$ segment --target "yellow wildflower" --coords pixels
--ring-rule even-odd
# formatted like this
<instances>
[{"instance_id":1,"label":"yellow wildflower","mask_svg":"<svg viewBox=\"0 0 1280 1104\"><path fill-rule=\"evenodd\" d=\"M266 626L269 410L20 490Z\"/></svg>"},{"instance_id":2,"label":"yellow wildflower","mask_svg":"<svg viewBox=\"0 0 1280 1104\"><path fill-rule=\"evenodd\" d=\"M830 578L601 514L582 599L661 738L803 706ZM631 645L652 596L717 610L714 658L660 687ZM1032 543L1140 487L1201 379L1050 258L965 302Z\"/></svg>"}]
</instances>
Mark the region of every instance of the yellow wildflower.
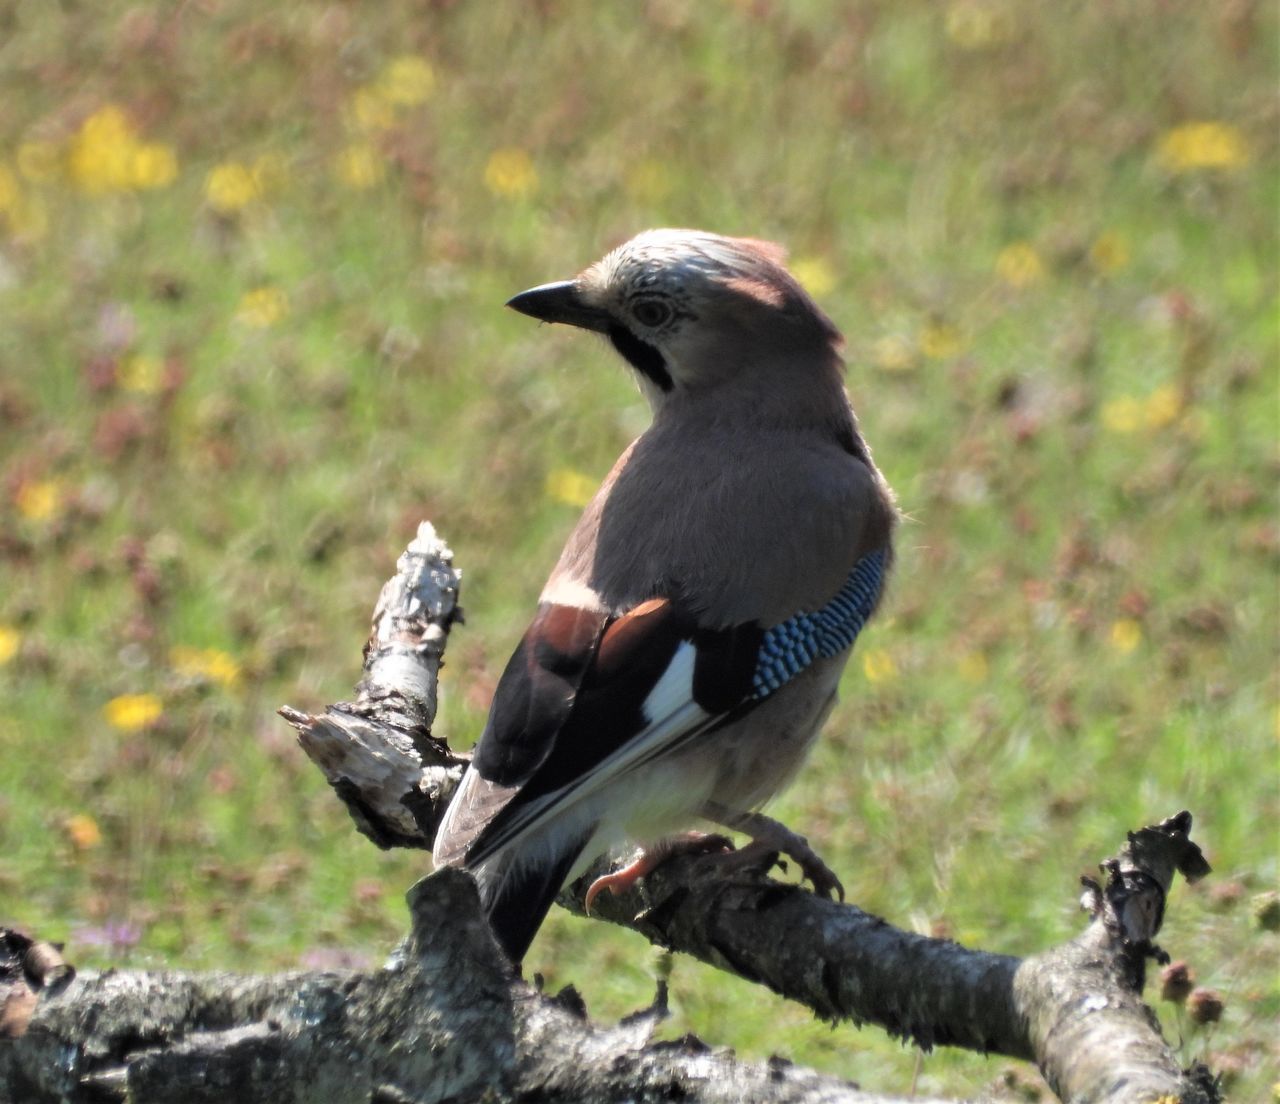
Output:
<instances>
[{"instance_id":1,"label":"yellow wildflower","mask_svg":"<svg viewBox=\"0 0 1280 1104\"><path fill-rule=\"evenodd\" d=\"M0 213L5 215L9 225L15 235L32 239L39 239L47 231L49 221L47 208L43 200L38 195L18 195L15 203L6 211L0 202Z\"/></svg>"},{"instance_id":2,"label":"yellow wildflower","mask_svg":"<svg viewBox=\"0 0 1280 1104\"><path fill-rule=\"evenodd\" d=\"M1183 409L1183 397L1179 388L1169 383L1155 389L1146 400L1144 406L1144 417L1148 427L1158 429L1169 425L1178 419Z\"/></svg>"},{"instance_id":3,"label":"yellow wildflower","mask_svg":"<svg viewBox=\"0 0 1280 1104\"><path fill-rule=\"evenodd\" d=\"M225 652L214 648L201 649L188 646L174 646L170 652L170 661L176 673L188 678L201 679L220 684L226 688L233 688L239 683L241 671L240 666L232 656Z\"/></svg>"},{"instance_id":4,"label":"yellow wildflower","mask_svg":"<svg viewBox=\"0 0 1280 1104\"><path fill-rule=\"evenodd\" d=\"M627 173L624 182L625 190L633 202L648 205L657 203L666 198L672 190L673 184L668 167L660 161L649 159L638 163Z\"/></svg>"},{"instance_id":5,"label":"yellow wildflower","mask_svg":"<svg viewBox=\"0 0 1280 1104\"><path fill-rule=\"evenodd\" d=\"M496 149L489 158L484 171L484 181L489 191L500 198L520 199L528 197L536 190L538 183L538 174L528 153L522 149L510 147Z\"/></svg>"},{"instance_id":6,"label":"yellow wildflower","mask_svg":"<svg viewBox=\"0 0 1280 1104\"><path fill-rule=\"evenodd\" d=\"M914 347L907 339L899 335L886 335L876 340L872 347L872 358L877 367L887 372L902 372L912 367L916 359Z\"/></svg>"},{"instance_id":7,"label":"yellow wildflower","mask_svg":"<svg viewBox=\"0 0 1280 1104\"><path fill-rule=\"evenodd\" d=\"M149 190L167 186L176 178L178 170L176 153L170 146L158 143L138 144L131 150L131 162L130 169L132 186L139 189Z\"/></svg>"},{"instance_id":8,"label":"yellow wildflower","mask_svg":"<svg viewBox=\"0 0 1280 1104\"><path fill-rule=\"evenodd\" d=\"M61 512L64 502L62 484L56 480L38 480L24 483L19 487L15 497L15 504L19 514L30 521L43 522L53 519Z\"/></svg>"},{"instance_id":9,"label":"yellow wildflower","mask_svg":"<svg viewBox=\"0 0 1280 1104\"><path fill-rule=\"evenodd\" d=\"M98 847L102 841L102 833L94 818L86 814L77 814L67 817L63 822L63 828L68 840L77 851L86 851Z\"/></svg>"},{"instance_id":10,"label":"yellow wildflower","mask_svg":"<svg viewBox=\"0 0 1280 1104\"><path fill-rule=\"evenodd\" d=\"M985 655L980 651L970 651L961 656L958 665L959 673L965 681L976 684L985 682L988 676L989 670L988 662Z\"/></svg>"},{"instance_id":11,"label":"yellow wildflower","mask_svg":"<svg viewBox=\"0 0 1280 1104\"><path fill-rule=\"evenodd\" d=\"M0 163L0 213L6 213L18 207L22 200L21 191L15 174L5 166Z\"/></svg>"},{"instance_id":12,"label":"yellow wildflower","mask_svg":"<svg viewBox=\"0 0 1280 1104\"><path fill-rule=\"evenodd\" d=\"M1115 620L1110 627L1108 638L1110 646L1118 653L1126 655L1133 652L1141 642L1143 637L1142 628L1137 621L1128 618Z\"/></svg>"},{"instance_id":13,"label":"yellow wildflower","mask_svg":"<svg viewBox=\"0 0 1280 1104\"><path fill-rule=\"evenodd\" d=\"M1144 403L1130 396L1123 396L1109 401L1103 406L1101 414L1102 423L1107 429L1117 433L1134 433L1143 425L1145 414Z\"/></svg>"},{"instance_id":14,"label":"yellow wildflower","mask_svg":"<svg viewBox=\"0 0 1280 1104\"><path fill-rule=\"evenodd\" d=\"M22 633L16 628L8 625L0 624L0 666L4 666L16 656L20 648L22 640Z\"/></svg>"},{"instance_id":15,"label":"yellow wildflower","mask_svg":"<svg viewBox=\"0 0 1280 1104\"><path fill-rule=\"evenodd\" d=\"M137 354L125 358L118 366L117 379L122 389L139 394L155 394L161 390L164 382L164 366L160 358L151 355Z\"/></svg>"},{"instance_id":16,"label":"yellow wildflower","mask_svg":"<svg viewBox=\"0 0 1280 1104\"><path fill-rule=\"evenodd\" d=\"M263 286L249 290L243 295L237 310L236 316L239 321L254 328L267 328L284 318L288 312L288 300L282 289L272 286Z\"/></svg>"},{"instance_id":17,"label":"yellow wildflower","mask_svg":"<svg viewBox=\"0 0 1280 1104\"><path fill-rule=\"evenodd\" d=\"M1108 275L1126 267L1130 258L1130 252L1127 240L1118 233L1110 231L1100 234L1089 248L1089 260L1094 269L1102 275Z\"/></svg>"},{"instance_id":18,"label":"yellow wildflower","mask_svg":"<svg viewBox=\"0 0 1280 1104\"><path fill-rule=\"evenodd\" d=\"M897 664L891 655L884 649L871 649L863 653L862 664L864 673L868 680L874 683L887 682L896 678L898 674Z\"/></svg>"},{"instance_id":19,"label":"yellow wildflower","mask_svg":"<svg viewBox=\"0 0 1280 1104\"><path fill-rule=\"evenodd\" d=\"M169 184L177 177L177 157L173 148L165 144L141 142L131 121L119 106L109 103L85 119L68 147L67 166L73 181L83 190L90 193L160 188ZM57 152L47 143L28 143L22 150L24 173L35 179L46 178L57 170Z\"/></svg>"},{"instance_id":20,"label":"yellow wildflower","mask_svg":"<svg viewBox=\"0 0 1280 1104\"><path fill-rule=\"evenodd\" d=\"M1184 399L1181 391L1176 385L1166 384L1157 388L1143 400L1130 396L1123 396L1109 401L1102 407L1102 422L1107 429L1119 433L1133 433L1143 428L1160 429L1177 422L1184 411Z\"/></svg>"},{"instance_id":21,"label":"yellow wildflower","mask_svg":"<svg viewBox=\"0 0 1280 1104\"><path fill-rule=\"evenodd\" d=\"M932 321L922 331L919 338L919 345L922 352L931 359L947 359L955 356L964 351L966 344L963 334L955 326L941 321Z\"/></svg>"},{"instance_id":22,"label":"yellow wildflower","mask_svg":"<svg viewBox=\"0 0 1280 1104\"><path fill-rule=\"evenodd\" d=\"M85 119L71 142L68 157L68 167L73 180L82 190L91 193L128 189L133 183L132 160L137 141L133 126L123 110L116 105L108 104Z\"/></svg>"},{"instance_id":23,"label":"yellow wildflower","mask_svg":"<svg viewBox=\"0 0 1280 1104\"><path fill-rule=\"evenodd\" d=\"M548 474L545 485L546 493L555 501L578 507L584 506L590 502L596 491L597 482L583 473L567 468L556 468Z\"/></svg>"},{"instance_id":24,"label":"yellow wildflower","mask_svg":"<svg viewBox=\"0 0 1280 1104\"><path fill-rule=\"evenodd\" d=\"M790 266L792 274L803 287L814 297L820 298L829 294L835 289L837 281L836 274L830 262L825 257L816 256L797 258Z\"/></svg>"},{"instance_id":25,"label":"yellow wildflower","mask_svg":"<svg viewBox=\"0 0 1280 1104\"><path fill-rule=\"evenodd\" d=\"M337 177L343 184L354 190L365 190L375 186L384 179L386 170L385 163L377 149L366 142L347 146L335 159L334 170Z\"/></svg>"},{"instance_id":26,"label":"yellow wildflower","mask_svg":"<svg viewBox=\"0 0 1280 1104\"><path fill-rule=\"evenodd\" d=\"M392 104L403 106L412 106L425 102L434 93L436 78L433 69L423 58L413 55L403 55L392 60L384 69L377 83L378 89L383 97Z\"/></svg>"},{"instance_id":27,"label":"yellow wildflower","mask_svg":"<svg viewBox=\"0 0 1280 1104\"><path fill-rule=\"evenodd\" d=\"M52 142L41 140L34 140L19 145L16 155L16 161L20 172L27 179L34 182L43 182L55 178L59 173L61 166L61 156L58 146Z\"/></svg>"},{"instance_id":28,"label":"yellow wildflower","mask_svg":"<svg viewBox=\"0 0 1280 1104\"><path fill-rule=\"evenodd\" d=\"M350 121L359 129L367 131L387 130L395 124L395 106L378 87L364 87L356 90L352 97L350 107Z\"/></svg>"},{"instance_id":29,"label":"yellow wildflower","mask_svg":"<svg viewBox=\"0 0 1280 1104\"><path fill-rule=\"evenodd\" d=\"M111 699L103 708L103 716L110 725L124 732L133 732L149 727L158 721L163 713L163 706L160 698L152 693L120 695Z\"/></svg>"},{"instance_id":30,"label":"yellow wildflower","mask_svg":"<svg viewBox=\"0 0 1280 1104\"><path fill-rule=\"evenodd\" d=\"M1044 264L1038 252L1030 243L1024 241L1010 244L1000 251L995 263L996 273L1005 283L1014 288L1019 289L1041 282L1045 276Z\"/></svg>"},{"instance_id":31,"label":"yellow wildflower","mask_svg":"<svg viewBox=\"0 0 1280 1104\"><path fill-rule=\"evenodd\" d=\"M945 27L948 38L963 50L976 50L1008 41L1013 35L1015 28L1013 13L1003 5L986 0L955 0L946 10Z\"/></svg>"},{"instance_id":32,"label":"yellow wildflower","mask_svg":"<svg viewBox=\"0 0 1280 1104\"><path fill-rule=\"evenodd\" d=\"M67 167L73 180L83 192L121 192L139 188L163 188L178 176L178 156L171 147L159 142L141 142L132 122L120 107L110 103L85 119L68 146ZM20 151L23 173L34 179L48 178L59 167L56 152L49 144L28 142Z\"/></svg>"},{"instance_id":33,"label":"yellow wildflower","mask_svg":"<svg viewBox=\"0 0 1280 1104\"><path fill-rule=\"evenodd\" d=\"M1215 122L1195 122L1172 128L1161 137L1156 154L1158 162L1168 171L1175 174L1204 169L1236 170L1249 163L1251 156L1245 137L1239 129L1227 123Z\"/></svg>"},{"instance_id":34,"label":"yellow wildflower","mask_svg":"<svg viewBox=\"0 0 1280 1104\"><path fill-rule=\"evenodd\" d=\"M222 214L231 214L244 208L262 196L259 184L253 171L239 161L228 161L216 165L207 176L205 184L205 197L210 207Z\"/></svg>"}]
</instances>

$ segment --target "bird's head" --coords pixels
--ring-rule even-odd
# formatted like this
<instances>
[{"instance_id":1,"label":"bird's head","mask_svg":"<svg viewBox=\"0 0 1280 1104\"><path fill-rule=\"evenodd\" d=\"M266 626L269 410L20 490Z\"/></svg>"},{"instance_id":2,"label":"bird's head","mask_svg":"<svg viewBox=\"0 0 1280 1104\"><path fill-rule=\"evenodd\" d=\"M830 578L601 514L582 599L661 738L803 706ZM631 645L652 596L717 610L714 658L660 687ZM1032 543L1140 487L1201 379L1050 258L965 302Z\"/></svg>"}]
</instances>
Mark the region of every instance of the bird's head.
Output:
<instances>
[{"instance_id":1,"label":"bird's head","mask_svg":"<svg viewBox=\"0 0 1280 1104\"><path fill-rule=\"evenodd\" d=\"M783 249L771 243L689 230L661 229L646 231L617 248L570 280L541 285L514 296L506 305L542 321L566 323L605 334L638 375L643 389L656 410L677 394L706 392L727 382L782 371L800 371L805 363L831 364L841 336L785 267Z\"/></svg>"}]
</instances>

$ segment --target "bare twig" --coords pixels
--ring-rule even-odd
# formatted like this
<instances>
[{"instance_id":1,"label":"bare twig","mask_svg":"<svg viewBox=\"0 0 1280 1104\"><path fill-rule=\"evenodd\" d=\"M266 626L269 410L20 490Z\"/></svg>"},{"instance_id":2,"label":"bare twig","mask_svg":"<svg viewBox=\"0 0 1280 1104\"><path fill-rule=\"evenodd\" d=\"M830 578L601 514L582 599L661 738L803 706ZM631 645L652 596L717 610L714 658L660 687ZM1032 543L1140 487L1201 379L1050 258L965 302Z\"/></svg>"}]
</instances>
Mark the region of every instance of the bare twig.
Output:
<instances>
[{"instance_id":1,"label":"bare twig","mask_svg":"<svg viewBox=\"0 0 1280 1104\"><path fill-rule=\"evenodd\" d=\"M438 674L449 629L460 613L457 601L461 575L453 566L453 554L426 521L397 563L397 574L384 585L375 610L355 702L330 705L322 715L310 715L286 706L278 712L298 730L300 746L325 775L350 812L359 830L382 848L411 847L430 849L437 825L466 766L466 759L451 753L446 742L432 736Z\"/></svg>"}]
</instances>

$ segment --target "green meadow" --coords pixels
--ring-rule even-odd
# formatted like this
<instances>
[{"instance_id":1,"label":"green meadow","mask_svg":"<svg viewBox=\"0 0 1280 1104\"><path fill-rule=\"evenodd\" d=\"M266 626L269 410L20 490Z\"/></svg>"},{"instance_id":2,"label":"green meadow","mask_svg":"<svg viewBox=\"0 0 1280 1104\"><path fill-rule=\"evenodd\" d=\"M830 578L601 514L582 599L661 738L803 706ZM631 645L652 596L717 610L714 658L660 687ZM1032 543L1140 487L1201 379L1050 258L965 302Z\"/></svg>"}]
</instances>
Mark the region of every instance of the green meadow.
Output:
<instances>
[{"instance_id":1,"label":"green meadow","mask_svg":"<svg viewBox=\"0 0 1280 1104\"><path fill-rule=\"evenodd\" d=\"M1161 943L1226 1002L1220 1023L1204 1025L1148 988L1181 1058L1215 1064L1241 1101L1264 1100L1280 1077L1277 886L1280 767L1275 667L1280 546L1277 240L1278 17L1273 3L729 0L619 4L194 0L184 3L0 3L0 919L61 941L81 967L276 969L377 964L405 929L404 891L430 868L426 854L380 852L358 834L275 710L284 703L313 711L352 693L373 601L420 518L430 518L457 552L467 620L451 636L437 731L464 748L479 734L494 685L579 508L648 414L622 363L596 339L502 309L512 293L574 272L641 228L680 225L782 241L796 273L846 334L847 380L863 429L904 510L896 572L883 614L861 637L822 742L800 778L769 810L810 837L859 905L898 924L1000 952L1028 955L1079 931L1078 880L1138 826L1190 808L1214 876L1173 893ZM1042 1093L1036 1073L999 1058L914 1051L872 1029L829 1025L757 988L677 958L667 1032L811 1065L885 1091ZM649 1003L662 962L637 935L555 913L527 959L553 989L572 982L606 1022Z\"/></svg>"}]
</instances>

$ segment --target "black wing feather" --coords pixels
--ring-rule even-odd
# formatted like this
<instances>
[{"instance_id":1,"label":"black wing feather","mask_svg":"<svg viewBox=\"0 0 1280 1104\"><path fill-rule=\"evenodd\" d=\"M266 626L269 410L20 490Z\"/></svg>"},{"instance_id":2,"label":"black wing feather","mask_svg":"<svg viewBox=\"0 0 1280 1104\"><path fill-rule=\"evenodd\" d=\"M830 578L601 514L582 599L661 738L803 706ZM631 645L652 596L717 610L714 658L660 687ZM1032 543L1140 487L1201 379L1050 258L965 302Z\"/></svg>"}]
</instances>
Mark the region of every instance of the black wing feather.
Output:
<instances>
[{"instance_id":1,"label":"black wing feather","mask_svg":"<svg viewBox=\"0 0 1280 1104\"><path fill-rule=\"evenodd\" d=\"M698 649L694 679L695 701L713 716L742 705L749 694L761 632L755 624L714 632L697 630L693 618L669 599L651 599L610 622L592 638L587 654L571 664L560 648L543 649L536 635L541 626L560 624L553 615L540 613L500 682L490 720L473 759L473 767L483 778L499 785L519 786L469 843L467 864L479 862L493 852L493 840L531 803L573 785L643 732L649 723L643 705L683 642L693 642ZM542 658L544 651L573 673L577 685L569 698L564 697L564 680L553 680L544 662L531 665L522 653Z\"/></svg>"},{"instance_id":2,"label":"black wing feather","mask_svg":"<svg viewBox=\"0 0 1280 1104\"><path fill-rule=\"evenodd\" d=\"M473 755L472 768L488 781L501 786L519 786L531 776L553 750L556 735L572 711L577 691L594 657L608 618L601 612L543 603L506 667L496 689L488 723Z\"/></svg>"}]
</instances>

